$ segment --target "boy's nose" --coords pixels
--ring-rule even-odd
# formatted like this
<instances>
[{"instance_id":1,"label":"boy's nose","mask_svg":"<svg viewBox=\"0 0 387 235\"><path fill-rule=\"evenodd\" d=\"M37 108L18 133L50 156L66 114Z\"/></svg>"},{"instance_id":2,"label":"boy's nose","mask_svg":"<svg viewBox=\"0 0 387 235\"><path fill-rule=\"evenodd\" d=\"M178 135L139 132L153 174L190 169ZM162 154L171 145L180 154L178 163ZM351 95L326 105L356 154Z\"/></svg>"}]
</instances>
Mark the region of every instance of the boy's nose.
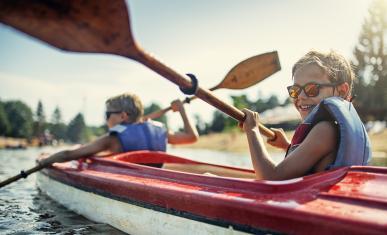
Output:
<instances>
[{"instance_id":1,"label":"boy's nose","mask_svg":"<svg viewBox=\"0 0 387 235\"><path fill-rule=\"evenodd\" d=\"M307 98L307 94L306 96L304 89L301 89L300 94L299 93L298 98Z\"/></svg>"}]
</instances>

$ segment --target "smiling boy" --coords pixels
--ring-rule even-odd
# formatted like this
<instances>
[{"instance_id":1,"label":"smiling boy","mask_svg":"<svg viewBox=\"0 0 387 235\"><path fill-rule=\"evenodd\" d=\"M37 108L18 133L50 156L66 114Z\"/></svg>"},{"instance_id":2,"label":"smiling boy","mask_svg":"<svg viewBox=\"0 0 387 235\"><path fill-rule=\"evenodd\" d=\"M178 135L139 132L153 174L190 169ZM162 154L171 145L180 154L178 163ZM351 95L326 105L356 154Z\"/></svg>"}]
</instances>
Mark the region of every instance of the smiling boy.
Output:
<instances>
[{"instance_id":1,"label":"smiling boy","mask_svg":"<svg viewBox=\"0 0 387 235\"><path fill-rule=\"evenodd\" d=\"M352 83L354 78L354 74L350 65L345 58L335 52L326 53L311 51L293 65L292 73L294 84L288 87L289 96L293 99L294 104L302 119L302 123L297 128L291 142L286 137L282 130L274 130L276 138L267 142L272 145L287 150L286 158L276 166L271 159L264 145L263 139L257 127L259 120L258 113L246 109L242 110L246 115L246 119L242 125L247 137L251 156L257 179L276 180L284 180L343 166L358 165L366 165L370 161L371 153L369 138L363 125L351 102Z\"/></svg>"}]
</instances>

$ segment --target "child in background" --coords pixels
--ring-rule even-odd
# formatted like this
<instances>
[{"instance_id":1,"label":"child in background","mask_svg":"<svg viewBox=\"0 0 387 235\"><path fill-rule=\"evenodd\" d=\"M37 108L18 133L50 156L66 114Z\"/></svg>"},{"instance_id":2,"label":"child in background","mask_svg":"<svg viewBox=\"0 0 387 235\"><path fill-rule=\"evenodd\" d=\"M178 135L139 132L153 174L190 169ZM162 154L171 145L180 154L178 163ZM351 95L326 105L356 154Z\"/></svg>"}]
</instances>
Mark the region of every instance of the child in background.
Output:
<instances>
[{"instance_id":1,"label":"child in background","mask_svg":"<svg viewBox=\"0 0 387 235\"><path fill-rule=\"evenodd\" d=\"M45 165L49 165L56 162L63 162L80 158L94 155L101 152L117 153L140 150L162 151L166 151L167 142L171 144L186 144L195 142L198 138L198 134L196 128L187 116L182 102L178 100L173 101L171 105L174 112L179 111L181 115L184 125L184 131L180 132L173 132L166 129L162 123L151 121L142 121L143 111L143 106L138 96L130 93L124 93L124 94L113 97L106 101L106 121L110 131L105 135L92 142L73 150L67 150L56 153L46 158L40 160L39 163Z\"/></svg>"}]
</instances>

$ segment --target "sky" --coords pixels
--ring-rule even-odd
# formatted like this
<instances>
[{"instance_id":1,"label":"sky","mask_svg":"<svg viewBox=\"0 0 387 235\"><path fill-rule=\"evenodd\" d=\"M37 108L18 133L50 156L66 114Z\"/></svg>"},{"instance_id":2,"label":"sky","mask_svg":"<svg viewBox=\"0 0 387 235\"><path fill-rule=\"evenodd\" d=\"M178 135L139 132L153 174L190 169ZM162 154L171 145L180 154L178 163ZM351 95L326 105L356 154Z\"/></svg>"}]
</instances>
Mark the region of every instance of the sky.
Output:
<instances>
[{"instance_id":1,"label":"sky","mask_svg":"<svg viewBox=\"0 0 387 235\"><path fill-rule=\"evenodd\" d=\"M200 87L209 88L221 82L231 68L243 60L252 56L272 51L278 51L282 70L254 86L243 90L235 90L219 89L213 93L218 97L231 105L230 95L248 94L249 99L266 98L273 94L277 95L282 102L287 96L286 86L292 84L291 73L292 65L311 49L327 51L334 50L342 54L349 59L353 58L352 52L360 34L362 24L368 13L369 0L295 0L291 1L273 0L158 0L128 0L132 31L134 37L144 50L181 74L192 73L198 78ZM79 112L83 112L87 125L100 125L104 123L104 102L107 98L125 92L131 92L139 95L145 106L153 102L165 108L175 99L184 97L177 86L135 61L114 55L74 53L61 51L0 23L0 100L21 100L27 104L35 111L39 100L42 101L47 119L50 120L54 107L59 106L66 124ZM199 115L203 121L210 121L215 108L200 100L195 100L186 109L190 116ZM175 129L183 125L177 113L168 113L169 125Z\"/></svg>"}]
</instances>

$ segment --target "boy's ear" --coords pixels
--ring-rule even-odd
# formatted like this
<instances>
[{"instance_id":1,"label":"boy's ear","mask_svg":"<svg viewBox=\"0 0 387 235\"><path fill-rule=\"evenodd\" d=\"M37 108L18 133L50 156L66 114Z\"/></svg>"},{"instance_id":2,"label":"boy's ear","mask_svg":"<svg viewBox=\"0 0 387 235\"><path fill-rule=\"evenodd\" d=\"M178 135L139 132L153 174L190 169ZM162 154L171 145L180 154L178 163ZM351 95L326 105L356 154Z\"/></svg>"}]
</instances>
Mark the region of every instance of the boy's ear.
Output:
<instances>
[{"instance_id":1,"label":"boy's ear","mask_svg":"<svg viewBox=\"0 0 387 235\"><path fill-rule=\"evenodd\" d=\"M350 96L349 91L349 84L346 82L343 83L337 86L337 89L340 96L341 97L345 99L348 98L349 94Z\"/></svg>"},{"instance_id":2,"label":"boy's ear","mask_svg":"<svg viewBox=\"0 0 387 235\"><path fill-rule=\"evenodd\" d=\"M121 112L121 117L123 120L128 121L129 117L127 113L125 112Z\"/></svg>"}]
</instances>

